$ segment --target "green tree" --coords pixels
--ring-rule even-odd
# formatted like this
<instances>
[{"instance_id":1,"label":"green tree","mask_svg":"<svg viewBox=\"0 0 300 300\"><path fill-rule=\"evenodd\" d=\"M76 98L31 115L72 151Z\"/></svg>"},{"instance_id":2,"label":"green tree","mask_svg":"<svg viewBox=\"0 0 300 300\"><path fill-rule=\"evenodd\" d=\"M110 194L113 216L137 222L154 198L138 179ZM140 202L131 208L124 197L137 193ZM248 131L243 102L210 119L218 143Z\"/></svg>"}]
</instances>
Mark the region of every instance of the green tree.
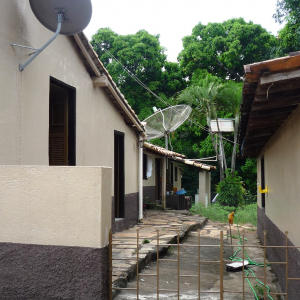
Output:
<instances>
[{"instance_id":1,"label":"green tree","mask_svg":"<svg viewBox=\"0 0 300 300\"><path fill-rule=\"evenodd\" d=\"M242 85L232 81L229 81L223 88L221 92L220 102L221 102L224 108L224 110L233 114L235 119L234 135L232 155L231 164L231 174L234 175L235 173L235 167L237 146L237 140L239 124L240 116L240 105L242 101Z\"/></svg>"},{"instance_id":2,"label":"green tree","mask_svg":"<svg viewBox=\"0 0 300 300\"><path fill-rule=\"evenodd\" d=\"M185 87L186 83L184 79L177 63L170 63L166 61L165 48L160 45L159 39L159 35L150 35L146 30L141 30L135 34L127 35L119 35L108 28L102 28L93 36L91 42L100 59L132 107L142 120L151 114L153 105L163 108L161 102L157 99L134 79L135 77L152 91L166 101L172 95Z\"/></svg>"},{"instance_id":3,"label":"green tree","mask_svg":"<svg viewBox=\"0 0 300 300\"><path fill-rule=\"evenodd\" d=\"M243 187L242 182L242 178L235 173L234 175L231 174L230 169L228 169L226 178L218 184L217 188L218 198L218 203L225 206L234 206L236 207L243 203L244 199L243 197L245 193L245 189Z\"/></svg>"},{"instance_id":4,"label":"green tree","mask_svg":"<svg viewBox=\"0 0 300 300\"><path fill-rule=\"evenodd\" d=\"M210 121L217 118L217 98L220 92L222 85L217 82L214 78L214 76L208 75L202 83L202 85L193 85L184 90L179 96L178 99L179 102L183 102L189 104L193 109L192 117L197 120L202 121L205 117L207 126L210 126ZM210 130L210 135L211 139L217 158L220 170L220 180L224 180L224 168L223 161L226 165L226 163L220 155L218 148L218 141ZM219 141L222 149L222 138L220 138Z\"/></svg>"},{"instance_id":5,"label":"green tree","mask_svg":"<svg viewBox=\"0 0 300 300\"><path fill-rule=\"evenodd\" d=\"M299 19L300 15L300 1L298 0L278 0L277 3L276 13L272 16L274 17L276 22L283 23L288 17L296 21Z\"/></svg>"},{"instance_id":6,"label":"green tree","mask_svg":"<svg viewBox=\"0 0 300 300\"><path fill-rule=\"evenodd\" d=\"M241 18L237 19L231 19L222 23L208 23L206 26L200 23L193 28L191 35L183 38L183 46L184 48L178 57L180 65L183 70L184 74L190 78L197 69L205 69L210 73L221 78L226 79L240 80L244 73L243 66L247 64L264 60L269 58L271 48L276 45L276 38L260 26L251 22L247 23Z\"/></svg>"}]
</instances>

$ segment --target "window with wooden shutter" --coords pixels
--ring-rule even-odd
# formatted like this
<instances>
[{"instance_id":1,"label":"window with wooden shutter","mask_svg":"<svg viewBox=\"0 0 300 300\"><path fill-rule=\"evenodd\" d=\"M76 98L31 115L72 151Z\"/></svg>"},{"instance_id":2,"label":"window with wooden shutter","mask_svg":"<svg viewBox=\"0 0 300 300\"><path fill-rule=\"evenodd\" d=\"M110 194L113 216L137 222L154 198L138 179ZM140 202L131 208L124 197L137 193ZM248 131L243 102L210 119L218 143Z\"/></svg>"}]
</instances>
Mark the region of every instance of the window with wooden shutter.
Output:
<instances>
[{"instance_id":1,"label":"window with wooden shutter","mask_svg":"<svg viewBox=\"0 0 300 300\"><path fill-rule=\"evenodd\" d=\"M75 90L51 78L50 83L49 108L49 165L60 166L75 165L75 118L76 120L75 111Z\"/></svg>"}]
</instances>

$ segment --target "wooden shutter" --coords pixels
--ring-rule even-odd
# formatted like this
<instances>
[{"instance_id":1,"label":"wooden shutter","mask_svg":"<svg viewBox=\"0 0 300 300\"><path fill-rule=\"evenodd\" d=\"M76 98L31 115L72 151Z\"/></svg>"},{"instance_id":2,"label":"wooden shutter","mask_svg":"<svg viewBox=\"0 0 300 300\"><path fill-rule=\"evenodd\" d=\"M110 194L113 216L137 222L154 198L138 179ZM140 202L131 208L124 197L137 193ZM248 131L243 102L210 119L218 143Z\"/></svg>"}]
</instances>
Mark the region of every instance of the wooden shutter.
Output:
<instances>
[{"instance_id":1,"label":"wooden shutter","mask_svg":"<svg viewBox=\"0 0 300 300\"><path fill-rule=\"evenodd\" d=\"M58 166L68 165L68 91L53 84L50 84L50 92L49 115L49 165L53 165Z\"/></svg>"}]
</instances>

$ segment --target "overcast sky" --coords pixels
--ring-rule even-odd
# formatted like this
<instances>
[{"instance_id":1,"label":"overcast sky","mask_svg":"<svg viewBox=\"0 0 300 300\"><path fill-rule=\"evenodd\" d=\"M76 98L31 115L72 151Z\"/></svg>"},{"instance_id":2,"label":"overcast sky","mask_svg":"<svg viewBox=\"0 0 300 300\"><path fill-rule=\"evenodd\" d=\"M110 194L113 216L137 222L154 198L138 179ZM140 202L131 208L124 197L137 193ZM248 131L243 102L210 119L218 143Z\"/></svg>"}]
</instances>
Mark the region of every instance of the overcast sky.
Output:
<instances>
[{"instance_id":1,"label":"overcast sky","mask_svg":"<svg viewBox=\"0 0 300 300\"><path fill-rule=\"evenodd\" d=\"M173 0L112 0L106 1L92 0L93 8L93 14L92 19L89 25L84 31L90 40L99 28L109 27L118 34L124 35L129 34L134 34L143 28L153 35L160 34L160 45L168 49L166 52L168 61L177 61L177 56L182 49L182 38L187 35L190 35L194 26L200 22L205 25L209 22L222 22L231 18L243 17L247 22L252 21L257 24L260 24L270 32L276 35L278 31L283 25L279 26L271 16L275 13L277 0L253 0L249 1L241 0L187 0L183 1Z\"/></svg>"}]
</instances>

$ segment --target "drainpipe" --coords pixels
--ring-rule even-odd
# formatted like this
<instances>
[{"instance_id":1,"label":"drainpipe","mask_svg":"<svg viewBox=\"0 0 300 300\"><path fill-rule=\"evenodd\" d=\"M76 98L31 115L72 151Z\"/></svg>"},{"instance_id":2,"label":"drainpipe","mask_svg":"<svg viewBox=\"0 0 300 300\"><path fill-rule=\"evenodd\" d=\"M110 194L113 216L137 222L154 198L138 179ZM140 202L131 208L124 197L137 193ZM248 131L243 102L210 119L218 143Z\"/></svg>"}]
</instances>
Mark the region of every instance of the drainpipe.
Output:
<instances>
[{"instance_id":1,"label":"drainpipe","mask_svg":"<svg viewBox=\"0 0 300 300\"><path fill-rule=\"evenodd\" d=\"M138 146L139 148L139 218L139 222L143 222L143 141L143 135L140 135L139 138Z\"/></svg>"}]
</instances>

